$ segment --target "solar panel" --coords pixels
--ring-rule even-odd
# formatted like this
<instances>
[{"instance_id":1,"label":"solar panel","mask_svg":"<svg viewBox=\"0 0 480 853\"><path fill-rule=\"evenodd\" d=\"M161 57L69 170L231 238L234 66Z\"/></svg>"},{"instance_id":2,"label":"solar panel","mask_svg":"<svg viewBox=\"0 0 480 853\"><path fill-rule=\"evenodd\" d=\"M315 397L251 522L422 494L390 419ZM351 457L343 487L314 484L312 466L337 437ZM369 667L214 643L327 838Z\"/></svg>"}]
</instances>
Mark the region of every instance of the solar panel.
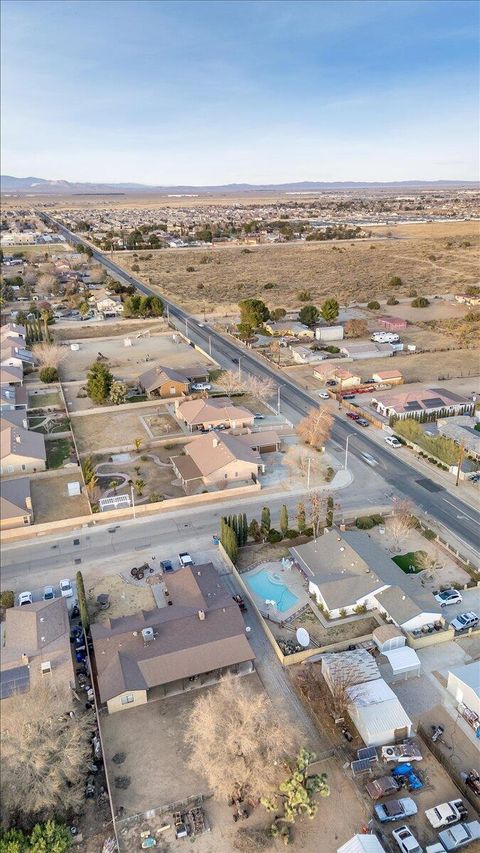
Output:
<instances>
[{"instance_id":1,"label":"solar panel","mask_svg":"<svg viewBox=\"0 0 480 853\"><path fill-rule=\"evenodd\" d=\"M0 699L8 698L17 692L26 692L29 688L29 675L30 675L28 666L22 666L2 671L0 674Z\"/></svg>"},{"instance_id":2,"label":"solar panel","mask_svg":"<svg viewBox=\"0 0 480 853\"><path fill-rule=\"evenodd\" d=\"M357 759L367 759L371 761L377 761L378 759L377 751L375 747L365 747L357 750Z\"/></svg>"},{"instance_id":3,"label":"solar panel","mask_svg":"<svg viewBox=\"0 0 480 853\"><path fill-rule=\"evenodd\" d=\"M404 410L417 410L421 409L420 403L417 401L413 401L406 403L404 407Z\"/></svg>"},{"instance_id":4,"label":"solar panel","mask_svg":"<svg viewBox=\"0 0 480 853\"><path fill-rule=\"evenodd\" d=\"M371 770L372 764L371 760L367 759L363 759L359 760L351 761L351 767L353 775L356 776Z\"/></svg>"},{"instance_id":5,"label":"solar panel","mask_svg":"<svg viewBox=\"0 0 480 853\"><path fill-rule=\"evenodd\" d=\"M423 401L425 407L432 408L443 407L446 405L442 399L438 397L433 398L425 398Z\"/></svg>"}]
</instances>

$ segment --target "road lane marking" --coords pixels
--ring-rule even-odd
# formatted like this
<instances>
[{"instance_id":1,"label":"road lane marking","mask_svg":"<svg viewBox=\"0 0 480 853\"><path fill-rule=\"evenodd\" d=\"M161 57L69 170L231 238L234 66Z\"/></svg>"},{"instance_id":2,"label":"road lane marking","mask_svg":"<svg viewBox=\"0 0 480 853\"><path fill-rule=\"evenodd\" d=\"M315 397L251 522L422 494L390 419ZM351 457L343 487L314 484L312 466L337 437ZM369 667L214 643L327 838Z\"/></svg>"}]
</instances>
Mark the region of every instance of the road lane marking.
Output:
<instances>
[{"instance_id":1,"label":"road lane marking","mask_svg":"<svg viewBox=\"0 0 480 853\"><path fill-rule=\"evenodd\" d=\"M474 518L465 513L460 517L467 518L472 521L476 524L480 526L480 522ZM443 498L444 502L448 503L449 505L453 507L458 511L459 511L459 507L447 499ZM456 516L459 517L461 516Z\"/></svg>"}]
</instances>

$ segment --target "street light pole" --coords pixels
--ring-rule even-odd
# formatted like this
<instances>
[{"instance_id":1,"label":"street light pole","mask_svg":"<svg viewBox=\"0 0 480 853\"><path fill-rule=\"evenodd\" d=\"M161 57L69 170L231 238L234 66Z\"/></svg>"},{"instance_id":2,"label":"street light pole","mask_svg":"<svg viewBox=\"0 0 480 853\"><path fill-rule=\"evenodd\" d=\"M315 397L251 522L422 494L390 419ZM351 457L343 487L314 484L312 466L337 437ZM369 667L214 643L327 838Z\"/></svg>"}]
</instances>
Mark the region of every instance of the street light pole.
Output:
<instances>
[{"instance_id":1,"label":"street light pole","mask_svg":"<svg viewBox=\"0 0 480 853\"><path fill-rule=\"evenodd\" d=\"M282 385L278 385L277 394L277 413L279 416L280 412L280 394Z\"/></svg>"},{"instance_id":2,"label":"street light pole","mask_svg":"<svg viewBox=\"0 0 480 853\"><path fill-rule=\"evenodd\" d=\"M241 378L241 362L242 358L240 355L239 359L238 368L238 377Z\"/></svg>"},{"instance_id":3,"label":"street light pole","mask_svg":"<svg viewBox=\"0 0 480 853\"><path fill-rule=\"evenodd\" d=\"M307 469L307 489L309 489L310 485L310 481L311 461L311 457L308 458Z\"/></svg>"},{"instance_id":4,"label":"street light pole","mask_svg":"<svg viewBox=\"0 0 480 853\"><path fill-rule=\"evenodd\" d=\"M349 434L346 439L345 456L344 469L348 471L348 454L349 440L351 436L351 434Z\"/></svg>"},{"instance_id":5,"label":"street light pole","mask_svg":"<svg viewBox=\"0 0 480 853\"><path fill-rule=\"evenodd\" d=\"M188 337L188 318L186 315L185 320L185 332L187 339Z\"/></svg>"},{"instance_id":6,"label":"street light pole","mask_svg":"<svg viewBox=\"0 0 480 853\"><path fill-rule=\"evenodd\" d=\"M133 484L131 487L131 496L133 512L133 518L135 521L136 517L135 502L134 495Z\"/></svg>"},{"instance_id":7,"label":"street light pole","mask_svg":"<svg viewBox=\"0 0 480 853\"><path fill-rule=\"evenodd\" d=\"M211 357L212 353L212 350L211 335L208 336L209 346L209 354Z\"/></svg>"}]
</instances>

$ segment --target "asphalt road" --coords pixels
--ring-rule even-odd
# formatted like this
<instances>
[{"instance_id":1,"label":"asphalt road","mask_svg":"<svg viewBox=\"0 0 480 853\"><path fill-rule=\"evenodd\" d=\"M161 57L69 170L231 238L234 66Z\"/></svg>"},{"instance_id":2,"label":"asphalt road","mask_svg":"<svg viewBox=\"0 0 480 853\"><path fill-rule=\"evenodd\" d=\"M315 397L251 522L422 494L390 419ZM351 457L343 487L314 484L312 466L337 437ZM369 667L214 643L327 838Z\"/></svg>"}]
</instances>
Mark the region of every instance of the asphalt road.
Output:
<instances>
[{"instance_id":1,"label":"asphalt road","mask_svg":"<svg viewBox=\"0 0 480 853\"><path fill-rule=\"evenodd\" d=\"M438 522L451 530L457 538L476 550L480 541L480 512L428 478L421 475L418 471L388 449L369 439L367 430L362 435L344 420L336 416L332 436L332 443L344 448L348 434L356 437L350 441L349 453L364 463L362 452L370 453L378 463L375 470L396 493L409 499ZM233 342L205 324L200 323L181 308L162 296L170 321L194 343L211 353L222 367L244 371L260 377L268 376L280 385L281 409L294 424L320 401L307 392L286 376L262 360L251 351ZM93 257L103 265L113 276L133 285L146 295L157 293L121 268L102 252L93 249ZM46 220L60 231L71 244L88 243L67 229L47 214L42 214ZM367 464L363 475L367 479L371 470Z\"/></svg>"}]
</instances>

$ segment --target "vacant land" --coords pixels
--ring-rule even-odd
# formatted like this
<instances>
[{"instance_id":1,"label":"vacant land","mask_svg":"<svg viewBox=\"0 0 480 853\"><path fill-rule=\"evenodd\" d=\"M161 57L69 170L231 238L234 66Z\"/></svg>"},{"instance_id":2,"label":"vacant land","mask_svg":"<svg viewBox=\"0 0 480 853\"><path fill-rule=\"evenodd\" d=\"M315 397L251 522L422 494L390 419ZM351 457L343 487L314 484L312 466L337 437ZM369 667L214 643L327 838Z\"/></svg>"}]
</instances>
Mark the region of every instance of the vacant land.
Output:
<instances>
[{"instance_id":1,"label":"vacant land","mask_svg":"<svg viewBox=\"0 0 480 853\"><path fill-rule=\"evenodd\" d=\"M152 253L139 251L134 259L133 253L116 253L115 260L130 271L135 261L140 266L139 277L146 282L150 280L159 290L194 312L198 312L204 304L208 312L231 310L242 298L261 297L271 306L299 307L298 291L306 289L310 292L309 301L317 303L334 294L343 304L354 300L360 302L392 294L387 285L391 277L399 275L404 285L394 289L395 295L407 296L411 288L427 294L461 291L466 285L477 283L480 241L478 226L471 222L452 222L376 229L379 237L391 233L393 238L337 244L316 243L260 245L247 248L220 246L204 251L196 249L162 250L154 252L151 260L142 262L142 255Z\"/></svg>"},{"instance_id":2,"label":"vacant land","mask_svg":"<svg viewBox=\"0 0 480 853\"><path fill-rule=\"evenodd\" d=\"M112 574L92 581L92 585L87 588L87 602L90 615L93 621L100 622L113 618L130 615L141 610L152 610L155 606L155 599L150 585L140 585L128 582L118 574ZM99 610L96 601L99 594L108 594L110 599L110 606L107 611Z\"/></svg>"},{"instance_id":3,"label":"vacant land","mask_svg":"<svg viewBox=\"0 0 480 853\"><path fill-rule=\"evenodd\" d=\"M92 338L100 338L130 335L134 338L140 333L145 333L148 329L153 333L163 332L166 328L166 320L151 320L143 319L141 320L103 321L92 324L80 322L62 324L61 322L51 327L55 342L60 343L66 341L70 342Z\"/></svg>"},{"instance_id":4,"label":"vacant land","mask_svg":"<svg viewBox=\"0 0 480 853\"><path fill-rule=\"evenodd\" d=\"M38 478L32 477L30 483L34 520L36 524L46 523L68 518L73 518L88 515L90 511L89 503L87 497L83 494L70 497L68 493L68 483L78 482L82 489L82 479L78 469L72 469L70 472L53 477L45 478Z\"/></svg>"},{"instance_id":5,"label":"vacant land","mask_svg":"<svg viewBox=\"0 0 480 853\"><path fill-rule=\"evenodd\" d=\"M367 617L327 627L323 626L312 610L308 609L285 627L281 627L272 621L269 626L277 639L284 640L295 640L295 631L301 627L306 628L310 636L319 646L323 646L342 641L371 634L374 629L378 627L378 621L372 617Z\"/></svg>"},{"instance_id":6,"label":"vacant land","mask_svg":"<svg viewBox=\"0 0 480 853\"><path fill-rule=\"evenodd\" d=\"M143 407L138 403L138 409L123 410L120 406L117 412L102 413L72 417L71 422L80 453L97 453L112 448L117 448L134 445L136 437L140 439L143 447L150 442L151 437L144 423L143 418L155 438L161 438L176 432L181 434L181 429L173 417L167 413L164 407Z\"/></svg>"}]
</instances>

